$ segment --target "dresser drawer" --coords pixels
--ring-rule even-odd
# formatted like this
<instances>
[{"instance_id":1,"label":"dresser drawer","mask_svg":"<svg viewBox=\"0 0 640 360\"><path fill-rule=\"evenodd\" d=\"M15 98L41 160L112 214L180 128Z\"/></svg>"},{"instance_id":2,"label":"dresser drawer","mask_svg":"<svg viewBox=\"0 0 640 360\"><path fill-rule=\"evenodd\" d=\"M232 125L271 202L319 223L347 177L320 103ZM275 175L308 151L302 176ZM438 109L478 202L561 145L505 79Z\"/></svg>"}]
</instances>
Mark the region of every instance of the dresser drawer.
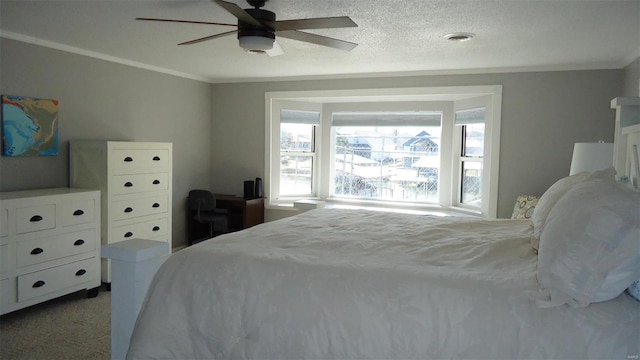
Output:
<instances>
[{"instance_id":1,"label":"dresser drawer","mask_svg":"<svg viewBox=\"0 0 640 360\"><path fill-rule=\"evenodd\" d=\"M114 227L109 233L109 243L117 242L129 239L137 238L150 239L167 234L169 219L166 217L150 220L132 224Z\"/></svg>"},{"instance_id":2,"label":"dresser drawer","mask_svg":"<svg viewBox=\"0 0 640 360\"><path fill-rule=\"evenodd\" d=\"M122 175L114 176L109 191L114 195L128 194L153 191L168 189L169 183L169 173L152 173L150 174L144 174Z\"/></svg>"},{"instance_id":3,"label":"dresser drawer","mask_svg":"<svg viewBox=\"0 0 640 360\"><path fill-rule=\"evenodd\" d=\"M24 301L33 298L45 295L48 293L78 285L97 278L98 274L95 273L97 269L96 264L97 258L88 259L44 270L20 276L17 277L18 287L18 301Z\"/></svg>"},{"instance_id":4,"label":"dresser drawer","mask_svg":"<svg viewBox=\"0 0 640 360\"><path fill-rule=\"evenodd\" d=\"M148 197L133 199L129 199L111 202L112 203L109 209L111 212L111 219L115 221L132 218L149 215L167 213L168 211L168 194L164 193Z\"/></svg>"},{"instance_id":5,"label":"dresser drawer","mask_svg":"<svg viewBox=\"0 0 640 360\"><path fill-rule=\"evenodd\" d=\"M96 234L95 230L86 230L77 232L59 235L50 237L19 242L17 245L17 267L23 267L70 256L95 251L97 244Z\"/></svg>"},{"instance_id":6,"label":"dresser drawer","mask_svg":"<svg viewBox=\"0 0 640 360\"><path fill-rule=\"evenodd\" d=\"M64 204L63 209L62 218L63 226L68 226L89 223L97 220L96 217L96 199L75 199Z\"/></svg>"},{"instance_id":7,"label":"dresser drawer","mask_svg":"<svg viewBox=\"0 0 640 360\"><path fill-rule=\"evenodd\" d=\"M47 205L20 208L16 209L16 233L19 234L55 228L56 224L56 204L45 204Z\"/></svg>"},{"instance_id":8,"label":"dresser drawer","mask_svg":"<svg viewBox=\"0 0 640 360\"><path fill-rule=\"evenodd\" d=\"M0 237L7 237L8 235L8 227L9 223L8 216L8 209L1 209L0 212Z\"/></svg>"},{"instance_id":9,"label":"dresser drawer","mask_svg":"<svg viewBox=\"0 0 640 360\"><path fill-rule=\"evenodd\" d=\"M66 187L58 188L38 189L0 193L2 228L7 231L6 237L0 238L0 278L2 282L0 292L0 314L4 314L82 289L99 286L100 276L100 191Z\"/></svg>"},{"instance_id":10,"label":"dresser drawer","mask_svg":"<svg viewBox=\"0 0 640 360\"><path fill-rule=\"evenodd\" d=\"M169 149L114 149L111 154L110 169L114 174L132 174L144 172L154 172L167 171L169 167Z\"/></svg>"}]
</instances>

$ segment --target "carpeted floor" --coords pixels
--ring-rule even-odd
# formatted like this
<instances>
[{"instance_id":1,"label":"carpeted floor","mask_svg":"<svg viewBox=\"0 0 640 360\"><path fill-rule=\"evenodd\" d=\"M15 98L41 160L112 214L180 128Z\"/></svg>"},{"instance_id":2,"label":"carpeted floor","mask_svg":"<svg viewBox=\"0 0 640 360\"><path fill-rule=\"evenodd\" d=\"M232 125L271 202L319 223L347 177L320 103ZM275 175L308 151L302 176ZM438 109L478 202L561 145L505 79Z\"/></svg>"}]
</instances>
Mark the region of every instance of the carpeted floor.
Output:
<instances>
[{"instance_id":1,"label":"carpeted floor","mask_svg":"<svg viewBox=\"0 0 640 360\"><path fill-rule=\"evenodd\" d=\"M45 360L79 359L106 360L110 359L110 293L101 288L99 295L95 298L86 298L86 291L82 291L11 313L0 316L0 359L4 360L23 359L41 359Z\"/></svg>"}]
</instances>

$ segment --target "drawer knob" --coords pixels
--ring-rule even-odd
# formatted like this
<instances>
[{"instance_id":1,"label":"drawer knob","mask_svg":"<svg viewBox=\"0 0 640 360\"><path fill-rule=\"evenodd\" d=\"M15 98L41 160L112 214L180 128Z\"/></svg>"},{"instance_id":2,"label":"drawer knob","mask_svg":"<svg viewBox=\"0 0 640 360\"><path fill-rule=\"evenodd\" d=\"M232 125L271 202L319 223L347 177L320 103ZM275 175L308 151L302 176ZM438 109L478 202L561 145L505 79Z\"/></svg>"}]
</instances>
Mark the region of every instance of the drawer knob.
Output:
<instances>
[{"instance_id":1,"label":"drawer knob","mask_svg":"<svg viewBox=\"0 0 640 360\"><path fill-rule=\"evenodd\" d=\"M153 159L153 161L160 161L161 160L159 156L154 156Z\"/></svg>"},{"instance_id":2,"label":"drawer knob","mask_svg":"<svg viewBox=\"0 0 640 360\"><path fill-rule=\"evenodd\" d=\"M156 180L153 181L153 184L156 185L160 184L160 181L156 179Z\"/></svg>"},{"instance_id":3,"label":"drawer knob","mask_svg":"<svg viewBox=\"0 0 640 360\"><path fill-rule=\"evenodd\" d=\"M73 245L75 246L79 246L84 244L86 242L82 239L79 239L75 241Z\"/></svg>"},{"instance_id":4,"label":"drawer knob","mask_svg":"<svg viewBox=\"0 0 640 360\"><path fill-rule=\"evenodd\" d=\"M74 217L75 216L79 216L84 214L84 211L80 209L79 209L73 212Z\"/></svg>"},{"instance_id":5,"label":"drawer knob","mask_svg":"<svg viewBox=\"0 0 640 360\"><path fill-rule=\"evenodd\" d=\"M132 158L128 156L124 158L124 161L127 162L133 162L133 158Z\"/></svg>"},{"instance_id":6,"label":"drawer knob","mask_svg":"<svg viewBox=\"0 0 640 360\"><path fill-rule=\"evenodd\" d=\"M35 215L30 218L30 222L38 222L43 220L43 217L39 215Z\"/></svg>"},{"instance_id":7,"label":"drawer knob","mask_svg":"<svg viewBox=\"0 0 640 360\"><path fill-rule=\"evenodd\" d=\"M154 231L159 231L160 229L160 227L158 226L154 226L152 230L152 231L156 232Z\"/></svg>"},{"instance_id":8,"label":"drawer knob","mask_svg":"<svg viewBox=\"0 0 640 360\"><path fill-rule=\"evenodd\" d=\"M41 248L35 248L29 253L33 255L37 255L42 253L45 251Z\"/></svg>"},{"instance_id":9,"label":"drawer knob","mask_svg":"<svg viewBox=\"0 0 640 360\"><path fill-rule=\"evenodd\" d=\"M82 269L78 270L75 274L77 276L81 276L85 274L86 274L86 270Z\"/></svg>"},{"instance_id":10,"label":"drawer knob","mask_svg":"<svg viewBox=\"0 0 640 360\"><path fill-rule=\"evenodd\" d=\"M160 204L159 203L155 203L151 206L154 208L159 208L160 206Z\"/></svg>"},{"instance_id":11,"label":"drawer knob","mask_svg":"<svg viewBox=\"0 0 640 360\"><path fill-rule=\"evenodd\" d=\"M132 232L128 232L126 233L125 233L124 237L127 238L131 237L132 235L133 237L133 233Z\"/></svg>"},{"instance_id":12,"label":"drawer knob","mask_svg":"<svg viewBox=\"0 0 640 360\"><path fill-rule=\"evenodd\" d=\"M133 208L129 207L128 207L124 209L124 212L127 213L133 212Z\"/></svg>"},{"instance_id":13,"label":"drawer knob","mask_svg":"<svg viewBox=\"0 0 640 360\"><path fill-rule=\"evenodd\" d=\"M133 184L131 182L127 182L123 185L126 187L133 187Z\"/></svg>"},{"instance_id":14,"label":"drawer knob","mask_svg":"<svg viewBox=\"0 0 640 360\"><path fill-rule=\"evenodd\" d=\"M41 287L45 285L45 282L41 280L39 280L35 282L32 286L33 288L37 288Z\"/></svg>"}]
</instances>

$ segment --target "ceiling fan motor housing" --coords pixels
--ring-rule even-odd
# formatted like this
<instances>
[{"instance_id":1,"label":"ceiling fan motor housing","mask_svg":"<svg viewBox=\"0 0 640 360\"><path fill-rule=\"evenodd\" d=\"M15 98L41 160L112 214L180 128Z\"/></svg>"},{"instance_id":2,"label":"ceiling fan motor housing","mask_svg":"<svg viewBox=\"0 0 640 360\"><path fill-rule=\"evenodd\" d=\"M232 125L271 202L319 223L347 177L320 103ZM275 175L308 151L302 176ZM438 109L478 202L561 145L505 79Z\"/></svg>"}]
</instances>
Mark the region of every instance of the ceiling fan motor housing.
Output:
<instances>
[{"instance_id":1,"label":"ceiling fan motor housing","mask_svg":"<svg viewBox=\"0 0 640 360\"><path fill-rule=\"evenodd\" d=\"M265 25L264 27L258 27L251 24L238 19L238 39L248 36L255 36L268 38L275 39L275 32L271 29ZM276 20L276 14L270 11L257 8L252 9L245 9L246 12L254 18L259 21L268 21L272 22Z\"/></svg>"},{"instance_id":2,"label":"ceiling fan motor housing","mask_svg":"<svg viewBox=\"0 0 640 360\"><path fill-rule=\"evenodd\" d=\"M254 8L259 8L264 6L267 0L247 0L247 3L251 6L256 7Z\"/></svg>"}]
</instances>

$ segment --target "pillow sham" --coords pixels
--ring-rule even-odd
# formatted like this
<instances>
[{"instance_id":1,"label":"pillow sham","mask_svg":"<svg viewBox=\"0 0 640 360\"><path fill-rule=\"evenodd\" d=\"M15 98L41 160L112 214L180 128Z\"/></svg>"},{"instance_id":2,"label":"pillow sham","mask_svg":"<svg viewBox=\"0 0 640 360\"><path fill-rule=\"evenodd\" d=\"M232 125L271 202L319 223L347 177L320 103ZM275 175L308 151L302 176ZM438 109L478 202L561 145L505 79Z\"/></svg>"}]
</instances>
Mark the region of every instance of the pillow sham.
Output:
<instances>
[{"instance_id":1,"label":"pillow sham","mask_svg":"<svg viewBox=\"0 0 640 360\"><path fill-rule=\"evenodd\" d=\"M537 196L527 195L522 195L517 197L512 214L511 219L530 219L533 213L538 200Z\"/></svg>"},{"instance_id":2,"label":"pillow sham","mask_svg":"<svg viewBox=\"0 0 640 360\"><path fill-rule=\"evenodd\" d=\"M541 233L538 261L538 280L540 287L538 294L538 306L542 307L559 305L567 303L573 306L585 306L591 303L609 300L616 297L640 277L640 269L637 265L640 261L640 194L625 188L616 182L614 178L615 171L611 168L607 170L595 172L569 190L550 211Z\"/></svg>"},{"instance_id":3,"label":"pillow sham","mask_svg":"<svg viewBox=\"0 0 640 360\"><path fill-rule=\"evenodd\" d=\"M576 184L582 181L588 177L591 173L585 172L580 173L565 177L555 182L538 200L531 217L533 225L533 236L531 240L531 244L535 251L538 251L540 236L546 220L551 210L560 198Z\"/></svg>"}]
</instances>

